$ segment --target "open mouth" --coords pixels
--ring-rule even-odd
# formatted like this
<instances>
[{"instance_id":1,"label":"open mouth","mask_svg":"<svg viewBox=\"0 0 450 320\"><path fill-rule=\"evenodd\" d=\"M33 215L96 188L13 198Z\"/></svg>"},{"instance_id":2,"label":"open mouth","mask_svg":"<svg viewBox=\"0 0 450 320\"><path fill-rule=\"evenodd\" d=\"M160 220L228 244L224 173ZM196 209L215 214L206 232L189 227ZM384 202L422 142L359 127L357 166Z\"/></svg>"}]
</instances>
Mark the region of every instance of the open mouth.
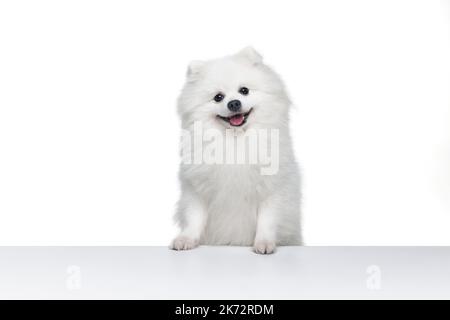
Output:
<instances>
[{"instance_id":1,"label":"open mouth","mask_svg":"<svg viewBox=\"0 0 450 320\"><path fill-rule=\"evenodd\" d=\"M243 125L246 123L247 119L251 112L252 112L253 108L251 108L248 112L244 113L238 113L228 117L217 115L217 117L224 121L228 123L232 126L238 127Z\"/></svg>"}]
</instances>

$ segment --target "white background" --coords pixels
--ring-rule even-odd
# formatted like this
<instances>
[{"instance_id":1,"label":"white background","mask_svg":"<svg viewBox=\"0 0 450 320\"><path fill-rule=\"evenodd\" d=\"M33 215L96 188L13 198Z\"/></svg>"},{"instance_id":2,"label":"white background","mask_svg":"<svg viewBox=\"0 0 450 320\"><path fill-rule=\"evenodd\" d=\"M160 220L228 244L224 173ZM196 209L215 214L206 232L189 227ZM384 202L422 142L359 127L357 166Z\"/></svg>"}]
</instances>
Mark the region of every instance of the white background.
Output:
<instances>
[{"instance_id":1,"label":"white background","mask_svg":"<svg viewBox=\"0 0 450 320\"><path fill-rule=\"evenodd\" d=\"M295 146L303 174L303 218L306 243L310 245L450 245L450 206L449 9L448 1L195 1L7 1L0 3L0 245L166 245L175 234L172 217L179 190L177 185L179 124L175 110L175 101L184 80L186 65L190 60L211 58L232 53L249 44L253 45L284 78L295 105L291 120Z\"/></svg>"}]
</instances>

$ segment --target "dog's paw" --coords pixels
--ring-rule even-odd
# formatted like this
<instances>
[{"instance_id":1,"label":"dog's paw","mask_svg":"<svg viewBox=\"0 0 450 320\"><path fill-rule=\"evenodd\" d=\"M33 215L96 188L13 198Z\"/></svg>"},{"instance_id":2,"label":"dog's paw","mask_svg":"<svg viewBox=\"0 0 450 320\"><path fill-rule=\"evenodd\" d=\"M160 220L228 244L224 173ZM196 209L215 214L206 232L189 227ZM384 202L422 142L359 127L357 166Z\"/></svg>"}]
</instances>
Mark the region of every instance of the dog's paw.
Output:
<instances>
[{"instance_id":1,"label":"dog's paw","mask_svg":"<svg viewBox=\"0 0 450 320\"><path fill-rule=\"evenodd\" d=\"M198 240L185 236L178 236L178 237L174 239L170 247L171 249L176 250L188 250L193 249L198 246L199 242Z\"/></svg>"},{"instance_id":2,"label":"dog's paw","mask_svg":"<svg viewBox=\"0 0 450 320\"><path fill-rule=\"evenodd\" d=\"M262 254L270 254L274 253L276 249L276 245L275 242L270 241L258 240L260 241L255 241L253 248L253 250L255 253Z\"/></svg>"}]
</instances>

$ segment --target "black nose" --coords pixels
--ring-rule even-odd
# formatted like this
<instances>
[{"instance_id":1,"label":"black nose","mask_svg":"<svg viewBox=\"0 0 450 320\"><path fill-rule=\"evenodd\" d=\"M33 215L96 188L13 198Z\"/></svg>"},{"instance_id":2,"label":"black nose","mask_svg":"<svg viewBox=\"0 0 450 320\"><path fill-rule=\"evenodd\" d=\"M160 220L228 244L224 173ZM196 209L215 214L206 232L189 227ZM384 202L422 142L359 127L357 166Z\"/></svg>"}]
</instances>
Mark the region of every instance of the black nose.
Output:
<instances>
[{"instance_id":1,"label":"black nose","mask_svg":"<svg viewBox=\"0 0 450 320\"><path fill-rule=\"evenodd\" d=\"M230 111L236 112L240 110L241 108L241 102L238 100L232 100L228 102L227 106Z\"/></svg>"}]
</instances>

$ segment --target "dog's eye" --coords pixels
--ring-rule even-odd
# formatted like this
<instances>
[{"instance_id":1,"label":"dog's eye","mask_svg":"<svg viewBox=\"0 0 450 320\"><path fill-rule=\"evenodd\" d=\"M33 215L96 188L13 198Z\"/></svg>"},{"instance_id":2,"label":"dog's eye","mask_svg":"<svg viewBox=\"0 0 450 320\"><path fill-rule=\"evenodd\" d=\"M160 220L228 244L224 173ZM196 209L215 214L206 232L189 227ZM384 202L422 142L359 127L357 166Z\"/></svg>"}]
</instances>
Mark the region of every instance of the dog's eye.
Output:
<instances>
[{"instance_id":1,"label":"dog's eye","mask_svg":"<svg viewBox=\"0 0 450 320\"><path fill-rule=\"evenodd\" d=\"M224 95L220 93L216 94L214 97L214 101L219 102L220 102L224 99Z\"/></svg>"},{"instance_id":2,"label":"dog's eye","mask_svg":"<svg viewBox=\"0 0 450 320\"><path fill-rule=\"evenodd\" d=\"M247 95L249 93L249 89L245 87L241 87L239 90L239 94L240 93L243 95Z\"/></svg>"}]
</instances>

